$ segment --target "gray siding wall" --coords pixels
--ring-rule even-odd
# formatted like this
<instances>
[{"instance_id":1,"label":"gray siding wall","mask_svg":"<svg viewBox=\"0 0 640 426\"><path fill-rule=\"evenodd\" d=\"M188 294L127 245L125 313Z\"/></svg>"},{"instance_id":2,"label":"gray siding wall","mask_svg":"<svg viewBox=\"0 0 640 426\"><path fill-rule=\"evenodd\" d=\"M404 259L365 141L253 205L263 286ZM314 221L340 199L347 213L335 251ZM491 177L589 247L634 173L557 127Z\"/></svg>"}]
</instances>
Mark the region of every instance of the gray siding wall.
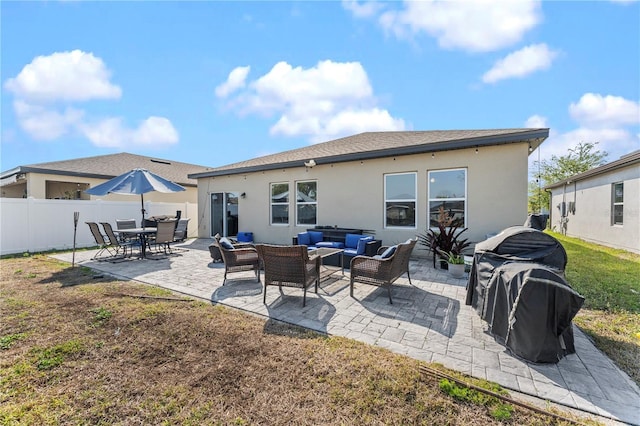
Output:
<instances>
[{"instance_id":1,"label":"gray siding wall","mask_svg":"<svg viewBox=\"0 0 640 426\"><path fill-rule=\"evenodd\" d=\"M550 225L560 232L562 228L560 211L558 206L562 201L575 203L575 213L567 212L566 235L574 237L615 248L619 248L640 254L640 168L638 164L568 184L551 190ZM616 182L624 182L624 225L612 225L612 184Z\"/></svg>"}]
</instances>

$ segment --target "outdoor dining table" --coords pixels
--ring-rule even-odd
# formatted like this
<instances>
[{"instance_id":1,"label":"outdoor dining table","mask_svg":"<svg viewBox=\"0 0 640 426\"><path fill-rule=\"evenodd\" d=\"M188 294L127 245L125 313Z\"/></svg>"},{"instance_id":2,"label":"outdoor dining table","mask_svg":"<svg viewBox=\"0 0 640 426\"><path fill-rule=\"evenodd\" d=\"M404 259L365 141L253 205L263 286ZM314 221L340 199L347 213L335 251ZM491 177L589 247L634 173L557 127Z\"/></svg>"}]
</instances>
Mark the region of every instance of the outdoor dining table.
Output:
<instances>
[{"instance_id":1,"label":"outdoor dining table","mask_svg":"<svg viewBox=\"0 0 640 426\"><path fill-rule=\"evenodd\" d=\"M146 258L146 250L148 242L148 237L151 235L156 234L158 228L154 227L142 227L140 228L130 228L119 231L125 235L136 235L140 239L141 245L140 258L142 259Z\"/></svg>"}]
</instances>

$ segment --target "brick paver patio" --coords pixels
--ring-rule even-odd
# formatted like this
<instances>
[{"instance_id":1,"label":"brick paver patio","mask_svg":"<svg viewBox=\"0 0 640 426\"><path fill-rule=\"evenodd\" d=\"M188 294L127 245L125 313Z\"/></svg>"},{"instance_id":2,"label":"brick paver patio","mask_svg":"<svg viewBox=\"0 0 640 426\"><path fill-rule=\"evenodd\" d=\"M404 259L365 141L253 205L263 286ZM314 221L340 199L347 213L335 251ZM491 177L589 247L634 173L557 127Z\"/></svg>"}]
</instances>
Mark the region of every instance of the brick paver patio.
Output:
<instances>
[{"instance_id":1,"label":"brick paver patio","mask_svg":"<svg viewBox=\"0 0 640 426\"><path fill-rule=\"evenodd\" d=\"M212 263L207 247L212 240L196 239L178 245L189 249L160 260L133 260L116 263L90 261L93 251L76 252L76 262L119 278L137 281L301 326L331 335L343 336L374 345L420 360L440 363L447 367L475 377L490 380L516 392L516 397L541 405L548 401L559 404L565 409L575 409L609 419L611 423L621 422L640 425L640 391L637 385L607 357L597 349L579 328L574 327L576 353L566 357L556 364L540 364L530 363L513 356L488 333L486 325L471 306L465 306L466 280L455 280L444 271L435 269L425 260L412 260L410 266L412 285L403 277L393 287L393 305L389 305L386 290L363 284L356 284L353 299L349 295L348 270L344 278L329 280L322 284L318 294L308 291L306 307L302 308L302 291L285 288L282 295L275 286L267 289L267 304L262 304L262 286L251 272L230 274L226 285L222 286L224 265ZM71 253L54 255L58 259L71 262Z\"/></svg>"}]
</instances>

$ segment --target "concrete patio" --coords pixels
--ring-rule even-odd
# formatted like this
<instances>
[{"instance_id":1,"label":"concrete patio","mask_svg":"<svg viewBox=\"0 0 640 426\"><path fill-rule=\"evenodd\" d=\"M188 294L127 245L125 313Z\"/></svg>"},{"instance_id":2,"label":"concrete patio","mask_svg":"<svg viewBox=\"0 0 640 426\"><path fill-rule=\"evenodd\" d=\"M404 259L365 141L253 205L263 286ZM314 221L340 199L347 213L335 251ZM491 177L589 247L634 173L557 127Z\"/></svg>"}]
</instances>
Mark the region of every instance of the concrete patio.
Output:
<instances>
[{"instance_id":1,"label":"concrete patio","mask_svg":"<svg viewBox=\"0 0 640 426\"><path fill-rule=\"evenodd\" d=\"M275 286L267 288L267 304L262 303L262 285L256 281L252 272L230 274L226 285L222 286L224 265L212 262L207 248L212 240L198 239L176 245L187 249L158 260L129 260L118 263L91 261L94 251L76 252L76 263L121 279L133 280L285 322L299 325L326 334L347 337L428 362L438 362L451 369L476 377L496 382L512 391L513 397L544 407L548 400L566 411L577 410L609 424L623 423L640 425L640 388L591 343L584 333L574 327L576 353L566 357L556 364L537 364L527 362L513 356L488 333L486 326L472 307L465 305L466 280L451 279L447 272L435 269L425 260L411 260L410 267L412 286L406 277L399 279L393 287L393 305L389 305L386 290L362 284L356 284L353 299L349 295L348 270L343 279L333 279L321 284L318 294L308 291L306 306L302 309L302 290L285 288L282 295ZM61 253L52 257L71 263L72 253Z\"/></svg>"}]
</instances>

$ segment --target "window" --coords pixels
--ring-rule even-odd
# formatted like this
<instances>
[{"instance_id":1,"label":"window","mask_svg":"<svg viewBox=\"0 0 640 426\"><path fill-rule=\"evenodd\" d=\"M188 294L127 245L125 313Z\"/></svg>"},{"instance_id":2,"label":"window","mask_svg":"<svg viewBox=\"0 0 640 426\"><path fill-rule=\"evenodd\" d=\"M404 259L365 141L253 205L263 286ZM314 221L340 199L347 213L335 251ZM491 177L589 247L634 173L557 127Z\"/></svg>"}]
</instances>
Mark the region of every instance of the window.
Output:
<instances>
[{"instance_id":1,"label":"window","mask_svg":"<svg viewBox=\"0 0 640 426\"><path fill-rule=\"evenodd\" d=\"M401 173L399 174L389 174L385 175L385 227L397 227L416 228L416 173Z\"/></svg>"},{"instance_id":2,"label":"window","mask_svg":"<svg viewBox=\"0 0 640 426\"><path fill-rule=\"evenodd\" d=\"M623 183L619 182L612 185L612 225L623 225L623 217L624 195L624 190Z\"/></svg>"},{"instance_id":3,"label":"window","mask_svg":"<svg viewBox=\"0 0 640 426\"><path fill-rule=\"evenodd\" d=\"M296 183L296 213L297 225L317 225L317 181L302 181Z\"/></svg>"},{"instance_id":4,"label":"window","mask_svg":"<svg viewBox=\"0 0 640 426\"><path fill-rule=\"evenodd\" d=\"M449 170L430 171L428 174L429 217L430 228L437 226L438 215L440 207L443 207L452 219L454 225L466 227L466 169L451 169Z\"/></svg>"},{"instance_id":5,"label":"window","mask_svg":"<svg viewBox=\"0 0 640 426\"><path fill-rule=\"evenodd\" d=\"M271 186L271 210L271 224L280 225L285 225L289 223L289 183L273 183Z\"/></svg>"}]
</instances>

